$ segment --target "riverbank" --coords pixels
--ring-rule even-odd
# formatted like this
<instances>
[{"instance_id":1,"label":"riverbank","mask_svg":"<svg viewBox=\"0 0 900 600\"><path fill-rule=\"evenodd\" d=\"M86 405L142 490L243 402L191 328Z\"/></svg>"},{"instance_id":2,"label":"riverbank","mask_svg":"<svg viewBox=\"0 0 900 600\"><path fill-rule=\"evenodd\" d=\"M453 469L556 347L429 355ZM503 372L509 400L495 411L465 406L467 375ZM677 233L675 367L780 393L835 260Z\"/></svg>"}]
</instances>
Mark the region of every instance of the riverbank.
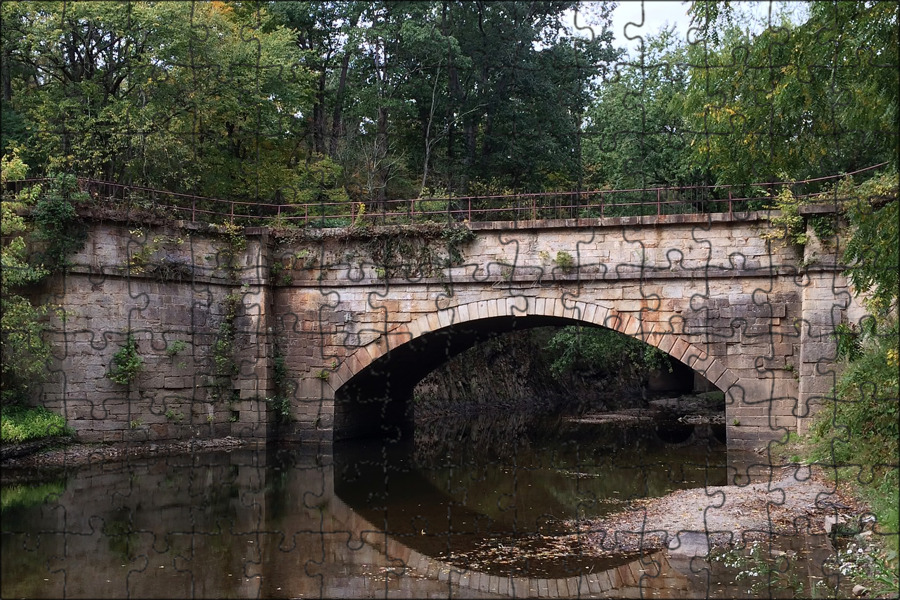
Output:
<instances>
[{"instance_id":1,"label":"riverbank","mask_svg":"<svg viewBox=\"0 0 900 600\"><path fill-rule=\"evenodd\" d=\"M823 534L831 519L846 522L857 520L866 512L865 507L851 495L847 487L830 484L821 469L798 465L769 468L760 466L750 470L751 483L745 476L738 475L745 483L737 485L715 486L676 491L661 497L632 501L630 508L601 518L570 524L573 528L581 531L589 547L601 554L668 548L675 552L693 552L704 556L710 548L745 544L766 539L772 535Z\"/></svg>"},{"instance_id":2,"label":"riverbank","mask_svg":"<svg viewBox=\"0 0 900 600\"><path fill-rule=\"evenodd\" d=\"M751 588L766 583L769 572L776 588L798 592L804 590L787 574L795 561L815 561L816 578L810 574L810 585L822 585L815 590L827 596L897 598L896 574L890 565L891 553L885 548L886 538L892 536L891 526L879 523L850 480L835 484L833 474L820 467L794 463L770 468L760 465L757 471L737 475L739 484L681 490L659 497L632 501L628 509L597 519L567 523L575 533L569 536L569 543L583 553L603 557L621 556L631 552L644 553L665 550L672 560L694 561L720 573L712 561L720 561L725 568L743 568L718 584L746 582Z\"/></svg>"},{"instance_id":3,"label":"riverbank","mask_svg":"<svg viewBox=\"0 0 900 600\"><path fill-rule=\"evenodd\" d=\"M74 443L24 455L17 455L2 459L2 467L7 468L30 469L49 469L65 467L76 467L98 462L155 456L190 454L194 452L226 450L241 447L256 447L262 443L230 437L215 439L190 440L166 443L152 443L148 442L136 443L98 444Z\"/></svg>"}]
</instances>

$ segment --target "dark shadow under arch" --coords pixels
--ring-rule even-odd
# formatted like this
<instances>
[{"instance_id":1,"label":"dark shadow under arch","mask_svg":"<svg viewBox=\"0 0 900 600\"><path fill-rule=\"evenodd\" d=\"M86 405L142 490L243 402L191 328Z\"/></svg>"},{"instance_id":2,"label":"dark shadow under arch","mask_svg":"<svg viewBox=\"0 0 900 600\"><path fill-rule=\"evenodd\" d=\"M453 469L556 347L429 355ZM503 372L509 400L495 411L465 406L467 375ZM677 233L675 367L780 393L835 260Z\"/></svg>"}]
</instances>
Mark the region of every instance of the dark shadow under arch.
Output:
<instances>
[{"instance_id":1,"label":"dark shadow under arch","mask_svg":"<svg viewBox=\"0 0 900 600\"><path fill-rule=\"evenodd\" d=\"M512 316L507 315L472 320L428 332L394 348L377 358L354 375L334 392L334 440L377 437L399 440L412 429L411 399L415 386L429 373L455 356L477 344L499 334L538 327L580 325L587 327L602 327L596 324L568 317L534 315Z\"/></svg>"}]
</instances>

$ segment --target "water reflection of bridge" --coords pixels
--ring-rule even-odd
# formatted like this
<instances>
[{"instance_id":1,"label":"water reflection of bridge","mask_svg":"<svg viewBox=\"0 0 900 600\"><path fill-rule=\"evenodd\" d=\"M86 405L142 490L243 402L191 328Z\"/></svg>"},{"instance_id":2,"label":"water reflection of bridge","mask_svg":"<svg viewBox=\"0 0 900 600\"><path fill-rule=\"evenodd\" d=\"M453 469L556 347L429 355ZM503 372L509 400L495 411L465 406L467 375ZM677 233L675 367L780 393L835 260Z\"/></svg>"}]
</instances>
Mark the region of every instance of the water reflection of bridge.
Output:
<instances>
[{"instance_id":1,"label":"water reflection of bridge","mask_svg":"<svg viewBox=\"0 0 900 600\"><path fill-rule=\"evenodd\" d=\"M575 574L564 578L541 578L510 575L503 576L465 568L427 556L403 544L365 519L335 496L329 505L333 530L358 532L361 543L376 551L390 567L384 572L386 591L391 594L403 588L402 579L430 580L445 584L444 591L453 591L462 597L630 597L641 598L649 594L661 598L684 597L691 589L691 574L686 575L671 566L666 552L657 552L643 556L623 565L600 572Z\"/></svg>"},{"instance_id":2,"label":"water reflection of bridge","mask_svg":"<svg viewBox=\"0 0 900 600\"><path fill-rule=\"evenodd\" d=\"M689 556L653 553L607 570L584 571L557 578L507 576L454 566L413 548L359 512L334 492L334 469L329 456L314 452L293 451L285 457L253 450L95 464L75 471L39 505L3 511L3 597L401 597L733 597L747 594L745 589L716 585L705 566ZM820 572L824 557L810 559L809 578Z\"/></svg>"}]
</instances>

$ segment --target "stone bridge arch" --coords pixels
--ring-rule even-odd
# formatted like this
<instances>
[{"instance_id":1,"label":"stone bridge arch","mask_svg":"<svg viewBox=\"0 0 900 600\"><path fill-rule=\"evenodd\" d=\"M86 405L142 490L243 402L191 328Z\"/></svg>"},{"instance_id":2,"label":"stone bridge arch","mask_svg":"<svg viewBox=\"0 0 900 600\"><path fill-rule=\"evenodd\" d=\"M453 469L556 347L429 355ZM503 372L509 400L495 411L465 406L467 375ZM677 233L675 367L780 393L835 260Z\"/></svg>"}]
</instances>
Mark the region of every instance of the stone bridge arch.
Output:
<instances>
[{"instance_id":1,"label":"stone bridge arch","mask_svg":"<svg viewBox=\"0 0 900 600\"><path fill-rule=\"evenodd\" d=\"M760 448L792 431L803 432L817 408L834 403L833 388L839 372L834 331L839 324L860 322L866 311L851 296L839 257L810 230L803 255L792 246L773 244L763 234L772 227L764 212L572 219L555 221L469 223L470 236L451 265L444 259L424 265L411 256L403 275L380 268L368 236L349 230L308 231L302 235L274 236L265 228L247 228L247 249L226 261L218 260L227 249L220 235L190 227L191 243L165 247L166 258L191 267L191 277L171 280L154 272L129 268L135 242L184 234L178 227L153 225L139 241L127 223L91 221L86 247L73 255L65 279L55 279L46 294L66 310L67 322L51 324L50 342L70 349L53 360L50 379L40 389L41 404L66 416L81 441L157 440L226 435L331 443L334 431L335 401L361 375L442 332L478 334L478 326L510 327L510 320L555 324L582 322L603 326L643 340L690 366L726 393L728 447ZM144 360L137 401L107 377L110 360L127 331L136 331ZM234 347L230 356L216 356L223 323L233 318ZM194 363L170 360L167 350L172 340L188 343ZM159 401L190 416L181 425L159 413ZM211 367L215 357L239 372L229 381ZM425 232L405 232L411 243L436 244ZM115 343L96 345L95 332L106 331ZM242 301L237 316L229 309L235 297ZM378 240L399 233L383 229ZM156 249L153 260L163 260L163 248ZM277 398L288 402L276 405L265 400Z\"/></svg>"},{"instance_id":2,"label":"stone bridge arch","mask_svg":"<svg viewBox=\"0 0 900 600\"><path fill-rule=\"evenodd\" d=\"M409 421L405 405L415 385L421 378L457 353L486 338L486 334L547 325L583 324L603 327L643 341L688 366L726 394L729 406L743 397L743 391L737 386L738 378L722 359L711 355L684 334L681 319L656 320L642 317L663 315L659 311L619 312L615 304L521 295L502 298L465 302L420 315L361 346L344 360L329 378L331 395L334 400L334 439L359 436L374 428L384 432ZM445 351L443 359L428 356L436 351L428 345L436 344ZM451 343L451 338L457 340L456 346L440 347ZM393 384L386 380L393 376Z\"/></svg>"}]
</instances>

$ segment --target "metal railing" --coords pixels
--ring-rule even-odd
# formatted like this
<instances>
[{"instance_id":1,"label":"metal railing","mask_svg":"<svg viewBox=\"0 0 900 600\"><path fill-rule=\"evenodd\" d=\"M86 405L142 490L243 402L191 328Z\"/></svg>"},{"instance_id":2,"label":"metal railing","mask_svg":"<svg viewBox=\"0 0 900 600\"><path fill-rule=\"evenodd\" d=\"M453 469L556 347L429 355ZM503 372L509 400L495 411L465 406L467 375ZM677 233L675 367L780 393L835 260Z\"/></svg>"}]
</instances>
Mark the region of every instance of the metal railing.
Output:
<instances>
[{"instance_id":1,"label":"metal railing","mask_svg":"<svg viewBox=\"0 0 900 600\"><path fill-rule=\"evenodd\" d=\"M832 192L809 192L810 185L831 181L886 166L882 163L853 172L798 181L756 183L741 186L715 185L592 190L588 191L434 197L384 201L378 204L346 201L338 202L281 203L228 200L79 177L78 186L87 196L85 205L123 210L136 219L147 216L198 222L246 225L280 225L289 224L316 227L344 226L356 223L399 224L450 221L488 222L493 221L544 221L554 219L596 218L709 213L734 213L766 208L784 187L788 186L797 199L835 200ZM27 186L48 183L48 177L7 182L6 191L16 193Z\"/></svg>"}]
</instances>

